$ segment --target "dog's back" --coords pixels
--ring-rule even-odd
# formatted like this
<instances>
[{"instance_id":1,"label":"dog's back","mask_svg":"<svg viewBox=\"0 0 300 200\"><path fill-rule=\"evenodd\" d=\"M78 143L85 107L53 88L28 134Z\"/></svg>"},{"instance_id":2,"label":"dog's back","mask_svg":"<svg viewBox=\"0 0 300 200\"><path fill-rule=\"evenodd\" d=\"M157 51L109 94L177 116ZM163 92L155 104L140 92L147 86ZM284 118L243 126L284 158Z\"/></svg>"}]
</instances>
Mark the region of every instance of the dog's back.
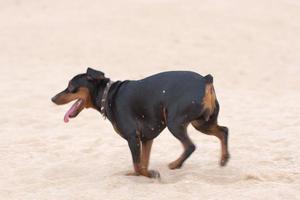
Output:
<instances>
[{"instance_id":1,"label":"dog's back","mask_svg":"<svg viewBox=\"0 0 300 200\"><path fill-rule=\"evenodd\" d=\"M168 112L168 116L178 113L183 113L188 111L188 116L191 120L199 118L202 114L207 121L211 115L212 115L216 107L216 97L213 86L213 78L211 75L203 76L194 72L186 71L170 71L157 74L138 81L130 81L124 85L124 86L120 91L117 97L120 101L126 99L126 102L133 103L128 107L134 110L131 112L138 114L142 113L144 115L156 117L156 112L160 113L161 112L160 108L163 107Z\"/></svg>"}]
</instances>

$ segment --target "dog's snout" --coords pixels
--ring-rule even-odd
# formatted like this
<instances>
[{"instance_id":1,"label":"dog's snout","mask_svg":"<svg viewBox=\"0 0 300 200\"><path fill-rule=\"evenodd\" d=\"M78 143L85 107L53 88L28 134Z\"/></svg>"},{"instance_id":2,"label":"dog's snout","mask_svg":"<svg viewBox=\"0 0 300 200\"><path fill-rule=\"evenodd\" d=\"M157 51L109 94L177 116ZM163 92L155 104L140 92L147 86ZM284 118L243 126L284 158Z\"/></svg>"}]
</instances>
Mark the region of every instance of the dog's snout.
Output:
<instances>
[{"instance_id":1,"label":"dog's snout","mask_svg":"<svg viewBox=\"0 0 300 200\"><path fill-rule=\"evenodd\" d=\"M75 99L71 97L66 91L63 91L57 94L53 97L52 96L51 101L57 105L62 105L67 103Z\"/></svg>"},{"instance_id":2,"label":"dog's snout","mask_svg":"<svg viewBox=\"0 0 300 200\"><path fill-rule=\"evenodd\" d=\"M60 95L59 94L55 95L55 96L51 98L51 100L54 104L59 105L60 103Z\"/></svg>"},{"instance_id":3,"label":"dog's snout","mask_svg":"<svg viewBox=\"0 0 300 200\"><path fill-rule=\"evenodd\" d=\"M51 101L54 103L56 103L56 96L55 96L51 98Z\"/></svg>"}]
</instances>

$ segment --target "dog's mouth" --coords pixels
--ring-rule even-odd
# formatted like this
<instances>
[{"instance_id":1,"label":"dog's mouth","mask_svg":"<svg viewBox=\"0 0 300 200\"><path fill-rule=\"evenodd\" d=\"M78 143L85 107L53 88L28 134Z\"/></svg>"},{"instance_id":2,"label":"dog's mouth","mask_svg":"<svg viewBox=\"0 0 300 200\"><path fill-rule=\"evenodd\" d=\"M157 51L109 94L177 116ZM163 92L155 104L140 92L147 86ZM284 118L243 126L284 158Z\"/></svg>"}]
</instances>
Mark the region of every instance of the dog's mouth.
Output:
<instances>
[{"instance_id":1,"label":"dog's mouth","mask_svg":"<svg viewBox=\"0 0 300 200\"><path fill-rule=\"evenodd\" d=\"M64 117L64 122L67 123L69 122L69 118L75 118L80 112L83 108L84 100L82 99L78 99L71 107L66 113Z\"/></svg>"}]
</instances>

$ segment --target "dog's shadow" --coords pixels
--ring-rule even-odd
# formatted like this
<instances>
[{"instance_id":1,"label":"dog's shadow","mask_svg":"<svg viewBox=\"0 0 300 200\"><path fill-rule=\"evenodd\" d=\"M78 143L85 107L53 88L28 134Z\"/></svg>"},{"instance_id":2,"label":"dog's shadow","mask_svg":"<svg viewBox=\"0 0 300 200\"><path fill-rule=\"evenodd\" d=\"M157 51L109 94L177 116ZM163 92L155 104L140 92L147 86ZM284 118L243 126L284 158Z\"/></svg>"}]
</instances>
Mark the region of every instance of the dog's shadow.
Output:
<instances>
[{"instance_id":1,"label":"dog's shadow","mask_svg":"<svg viewBox=\"0 0 300 200\"><path fill-rule=\"evenodd\" d=\"M185 166L184 168L175 170L170 170L165 167L160 171L161 177L160 179L150 179L145 177L139 176L133 177L135 176L126 176L128 180L137 183L143 183L143 184L147 183L170 184L174 184L182 182L203 182L215 185L233 184L240 181L247 179L244 173L240 170L236 168L228 166L229 167L219 167L217 166L209 168L209 167L204 168L198 165L196 166ZM125 171L113 174L117 176L123 175L124 177ZM249 178L250 179L256 179L255 177Z\"/></svg>"},{"instance_id":2,"label":"dog's shadow","mask_svg":"<svg viewBox=\"0 0 300 200\"><path fill-rule=\"evenodd\" d=\"M231 167L218 167L206 168L202 168L199 166L191 166L186 168L175 170L174 170L167 172L167 171L163 174L165 175L162 179L162 183L167 184L173 184L179 182L185 181L190 182L198 181L205 182L211 184L218 185L218 184L222 185L227 184L232 184L240 181L244 179L244 175L243 174L239 169Z\"/></svg>"}]
</instances>

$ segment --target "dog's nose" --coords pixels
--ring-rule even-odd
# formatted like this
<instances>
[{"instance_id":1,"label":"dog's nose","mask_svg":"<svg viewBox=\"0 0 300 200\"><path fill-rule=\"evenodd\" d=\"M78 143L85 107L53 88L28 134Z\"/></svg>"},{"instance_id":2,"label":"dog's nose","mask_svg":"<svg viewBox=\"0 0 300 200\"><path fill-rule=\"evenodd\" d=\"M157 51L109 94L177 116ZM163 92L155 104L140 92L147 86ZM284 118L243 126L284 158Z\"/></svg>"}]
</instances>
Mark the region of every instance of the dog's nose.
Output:
<instances>
[{"instance_id":1,"label":"dog's nose","mask_svg":"<svg viewBox=\"0 0 300 200\"><path fill-rule=\"evenodd\" d=\"M56 103L56 96L55 96L51 98L51 101L54 103Z\"/></svg>"}]
</instances>

